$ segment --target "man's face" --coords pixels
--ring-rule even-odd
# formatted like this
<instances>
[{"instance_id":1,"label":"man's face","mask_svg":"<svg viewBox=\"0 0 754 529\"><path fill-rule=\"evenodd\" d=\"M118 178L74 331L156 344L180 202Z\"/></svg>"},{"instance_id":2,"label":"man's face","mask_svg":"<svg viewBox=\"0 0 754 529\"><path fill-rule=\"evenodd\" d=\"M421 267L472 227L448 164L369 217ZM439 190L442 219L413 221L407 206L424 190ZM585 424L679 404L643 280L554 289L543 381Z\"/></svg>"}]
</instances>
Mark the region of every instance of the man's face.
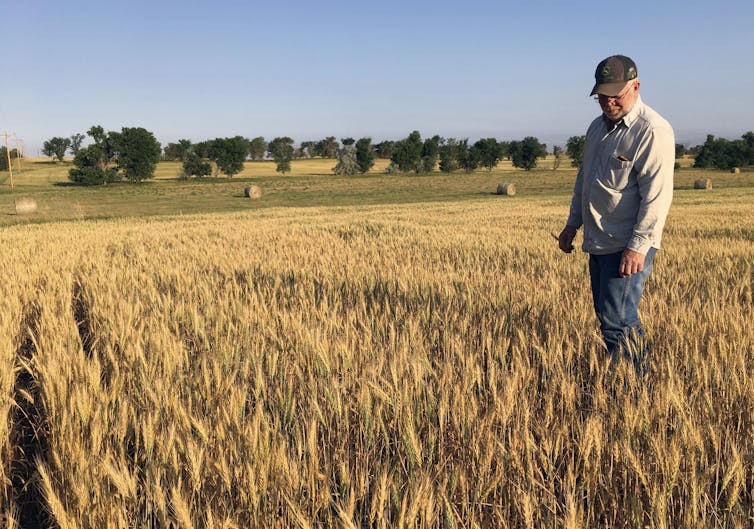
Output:
<instances>
[{"instance_id":1,"label":"man's face","mask_svg":"<svg viewBox=\"0 0 754 529\"><path fill-rule=\"evenodd\" d=\"M638 80L635 80L624 88L623 91L616 96L610 97L603 95L598 95L598 100L603 112L608 118L614 122L618 121L631 111L638 97L639 88L640 84Z\"/></svg>"}]
</instances>

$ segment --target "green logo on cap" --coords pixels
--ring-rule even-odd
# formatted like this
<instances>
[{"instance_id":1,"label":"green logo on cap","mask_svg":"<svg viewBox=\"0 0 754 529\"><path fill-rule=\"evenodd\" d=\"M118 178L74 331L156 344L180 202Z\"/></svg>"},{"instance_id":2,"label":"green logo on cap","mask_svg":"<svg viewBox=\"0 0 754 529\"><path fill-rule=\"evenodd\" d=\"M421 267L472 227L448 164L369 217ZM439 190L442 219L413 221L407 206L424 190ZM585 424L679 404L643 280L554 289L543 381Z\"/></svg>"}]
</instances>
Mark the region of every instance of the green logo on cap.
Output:
<instances>
[{"instance_id":1,"label":"green logo on cap","mask_svg":"<svg viewBox=\"0 0 754 529\"><path fill-rule=\"evenodd\" d=\"M602 77L604 78L608 78L610 74L610 67L606 65L606 66L603 67L602 72Z\"/></svg>"}]
</instances>

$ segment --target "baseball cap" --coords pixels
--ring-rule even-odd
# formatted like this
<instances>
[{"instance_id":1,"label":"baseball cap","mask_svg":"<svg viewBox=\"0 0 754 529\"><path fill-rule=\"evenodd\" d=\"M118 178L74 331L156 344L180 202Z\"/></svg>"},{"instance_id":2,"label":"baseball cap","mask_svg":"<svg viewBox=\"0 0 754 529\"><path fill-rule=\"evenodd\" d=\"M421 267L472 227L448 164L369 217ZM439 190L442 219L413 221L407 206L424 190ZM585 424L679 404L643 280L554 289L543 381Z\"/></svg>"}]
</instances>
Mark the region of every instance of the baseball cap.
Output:
<instances>
[{"instance_id":1,"label":"baseball cap","mask_svg":"<svg viewBox=\"0 0 754 529\"><path fill-rule=\"evenodd\" d=\"M595 84L590 95L600 94L607 96L616 96L631 82L636 79L638 75L636 65L629 57L622 55L615 55L607 58L600 62L595 71Z\"/></svg>"}]
</instances>

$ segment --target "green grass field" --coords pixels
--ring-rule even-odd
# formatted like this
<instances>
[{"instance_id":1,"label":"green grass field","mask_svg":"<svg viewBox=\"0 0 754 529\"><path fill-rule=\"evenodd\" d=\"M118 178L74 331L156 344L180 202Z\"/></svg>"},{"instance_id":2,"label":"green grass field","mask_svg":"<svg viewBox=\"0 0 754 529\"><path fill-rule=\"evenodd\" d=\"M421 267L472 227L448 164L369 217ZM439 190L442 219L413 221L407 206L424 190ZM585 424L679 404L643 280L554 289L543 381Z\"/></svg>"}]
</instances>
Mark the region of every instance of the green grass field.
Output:
<instances>
[{"instance_id":1,"label":"green grass field","mask_svg":"<svg viewBox=\"0 0 754 529\"><path fill-rule=\"evenodd\" d=\"M63 220L174 215L220 212L234 212L273 207L343 206L467 200L487 197L496 199L494 192L499 182L515 182L519 197L552 196L559 202L568 201L576 171L565 162L556 170L552 170L552 159L541 161L540 167L528 172L513 168L507 160L492 171L481 170L468 174L461 172L446 174L437 172L429 175L388 175L383 172L388 160L378 160L372 172L354 177L341 177L331 173L336 161L328 159L295 160L292 164L292 172L284 176L276 173L273 161L247 162L244 171L233 178L221 177L182 181L178 176L181 165L177 162L163 162L158 165L154 179L140 184L121 183L90 187L73 186L68 179L69 161L57 163L44 159L25 159L19 173L14 162L14 187L10 188L7 171L0 174L0 225ZM679 191L691 190L696 178L712 178L715 188L708 192L694 192L686 198L682 192L677 198L681 200L711 200L750 196L754 185L754 171L745 171L738 174L691 169L689 160L681 160L682 168L676 172L675 188ZM31 197L38 203L38 212L25 216L16 215L14 204L18 197ZM244 187L251 183L261 186L264 194L261 199L252 201L244 197Z\"/></svg>"}]
</instances>

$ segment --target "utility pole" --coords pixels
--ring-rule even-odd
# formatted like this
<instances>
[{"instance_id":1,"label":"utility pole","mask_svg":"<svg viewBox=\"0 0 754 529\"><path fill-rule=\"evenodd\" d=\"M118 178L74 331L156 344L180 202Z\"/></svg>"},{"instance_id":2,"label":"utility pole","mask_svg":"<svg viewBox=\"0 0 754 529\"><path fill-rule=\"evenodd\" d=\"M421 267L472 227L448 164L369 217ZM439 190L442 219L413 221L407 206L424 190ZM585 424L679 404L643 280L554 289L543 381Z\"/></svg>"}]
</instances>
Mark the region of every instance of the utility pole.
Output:
<instances>
[{"instance_id":1,"label":"utility pole","mask_svg":"<svg viewBox=\"0 0 754 529\"><path fill-rule=\"evenodd\" d=\"M8 165L10 183L12 189L14 186L13 181L13 177L9 145L8 140L9 135L7 131L4 133L5 139L6 152Z\"/></svg>"}]
</instances>

